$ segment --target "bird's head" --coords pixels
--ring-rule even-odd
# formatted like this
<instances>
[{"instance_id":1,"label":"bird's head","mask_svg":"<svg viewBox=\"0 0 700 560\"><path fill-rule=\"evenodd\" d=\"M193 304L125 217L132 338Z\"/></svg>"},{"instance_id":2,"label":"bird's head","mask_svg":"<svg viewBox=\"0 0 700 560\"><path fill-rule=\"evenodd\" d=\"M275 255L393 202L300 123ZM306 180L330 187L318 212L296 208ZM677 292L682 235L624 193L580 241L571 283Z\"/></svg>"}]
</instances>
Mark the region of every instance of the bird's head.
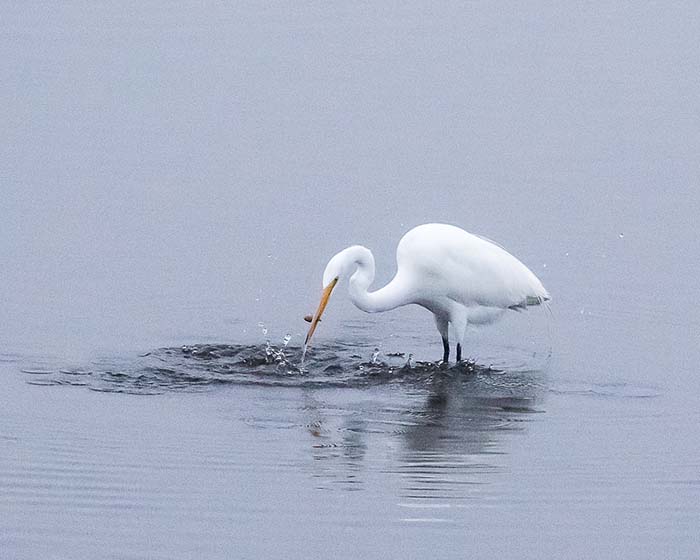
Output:
<instances>
[{"instance_id":1,"label":"bird's head","mask_svg":"<svg viewBox=\"0 0 700 560\"><path fill-rule=\"evenodd\" d=\"M313 316L309 318L311 324L305 340L305 347L309 343L314 332L328 303L331 293L341 278L348 277L357 266L357 256L358 246L352 246L338 253L331 258L326 267L323 276L323 289L319 305Z\"/></svg>"}]
</instances>

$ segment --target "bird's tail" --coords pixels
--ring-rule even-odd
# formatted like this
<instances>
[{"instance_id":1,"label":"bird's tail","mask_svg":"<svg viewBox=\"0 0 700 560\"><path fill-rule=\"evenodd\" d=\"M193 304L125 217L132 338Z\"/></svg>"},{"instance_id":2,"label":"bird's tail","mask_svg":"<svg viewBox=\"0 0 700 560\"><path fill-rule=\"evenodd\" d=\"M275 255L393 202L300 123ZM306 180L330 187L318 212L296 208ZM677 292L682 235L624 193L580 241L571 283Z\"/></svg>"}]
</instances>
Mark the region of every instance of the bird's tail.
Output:
<instances>
[{"instance_id":1,"label":"bird's tail","mask_svg":"<svg viewBox=\"0 0 700 560\"><path fill-rule=\"evenodd\" d=\"M541 295L530 296L526 296L525 300L515 305L509 306L509 309L520 312L527 309L527 307L532 306L537 306L545 304L551 300L551 298L548 292L544 291ZM545 306L549 309L549 305Z\"/></svg>"}]
</instances>

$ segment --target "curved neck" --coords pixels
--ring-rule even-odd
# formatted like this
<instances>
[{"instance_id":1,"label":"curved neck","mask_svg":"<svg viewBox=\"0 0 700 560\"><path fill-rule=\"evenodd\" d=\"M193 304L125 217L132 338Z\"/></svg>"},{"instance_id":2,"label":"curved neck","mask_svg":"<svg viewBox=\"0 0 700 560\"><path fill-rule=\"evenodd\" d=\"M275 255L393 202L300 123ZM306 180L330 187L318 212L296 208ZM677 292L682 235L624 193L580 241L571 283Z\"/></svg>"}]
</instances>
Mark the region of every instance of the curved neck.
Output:
<instances>
[{"instance_id":1,"label":"curved neck","mask_svg":"<svg viewBox=\"0 0 700 560\"><path fill-rule=\"evenodd\" d=\"M348 249L351 253L352 259L357 268L349 280L349 294L352 302L360 309L366 312L372 313L386 311L410 303L407 299L405 290L396 277L388 284L382 288L373 292L367 291L375 278L375 263L374 258L370 250L360 246L356 246Z\"/></svg>"}]
</instances>

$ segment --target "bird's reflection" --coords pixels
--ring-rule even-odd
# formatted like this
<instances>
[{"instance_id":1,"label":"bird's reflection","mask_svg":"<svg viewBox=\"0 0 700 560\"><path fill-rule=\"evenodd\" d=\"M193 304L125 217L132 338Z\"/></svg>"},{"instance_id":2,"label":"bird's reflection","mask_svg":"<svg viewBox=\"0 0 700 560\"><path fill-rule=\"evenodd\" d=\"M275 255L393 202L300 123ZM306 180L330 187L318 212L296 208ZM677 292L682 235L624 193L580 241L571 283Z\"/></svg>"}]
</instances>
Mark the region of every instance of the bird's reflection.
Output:
<instances>
[{"instance_id":1,"label":"bird's reflection","mask_svg":"<svg viewBox=\"0 0 700 560\"><path fill-rule=\"evenodd\" d=\"M523 433L536 412L542 412L544 379L542 372L496 372L473 366L469 368L459 366L425 375L421 371L370 395L362 394L341 404L327 403L311 391L305 395L305 409L311 417L313 471L321 486L359 489L366 481L367 463L394 479L402 497L420 499L465 499L473 496L477 486L487 483L507 465L508 434Z\"/></svg>"}]
</instances>

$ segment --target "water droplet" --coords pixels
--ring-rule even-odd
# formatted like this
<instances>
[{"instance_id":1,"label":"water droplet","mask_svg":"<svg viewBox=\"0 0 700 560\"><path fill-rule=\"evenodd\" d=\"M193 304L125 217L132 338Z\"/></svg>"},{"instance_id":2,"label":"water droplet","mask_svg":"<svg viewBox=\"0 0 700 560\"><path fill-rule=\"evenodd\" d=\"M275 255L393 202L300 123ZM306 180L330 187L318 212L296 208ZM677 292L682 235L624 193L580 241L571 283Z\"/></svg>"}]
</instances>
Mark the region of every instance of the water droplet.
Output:
<instances>
[{"instance_id":1,"label":"water droplet","mask_svg":"<svg viewBox=\"0 0 700 560\"><path fill-rule=\"evenodd\" d=\"M371 362L372 364L376 364L380 363L378 361L379 352L380 353L378 348L375 348L374 352L372 354L371 358Z\"/></svg>"},{"instance_id":2,"label":"water droplet","mask_svg":"<svg viewBox=\"0 0 700 560\"><path fill-rule=\"evenodd\" d=\"M618 235L620 239L624 238L624 233L620 232Z\"/></svg>"},{"instance_id":3,"label":"water droplet","mask_svg":"<svg viewBox=\"0 0 700 560\"><path fill-rule=\"evenodd\" d=\"M290 334L286 334L282 342L283 342L283 346L286 347L290 341L292 337Z\"/></svg>"}]
</instances>

